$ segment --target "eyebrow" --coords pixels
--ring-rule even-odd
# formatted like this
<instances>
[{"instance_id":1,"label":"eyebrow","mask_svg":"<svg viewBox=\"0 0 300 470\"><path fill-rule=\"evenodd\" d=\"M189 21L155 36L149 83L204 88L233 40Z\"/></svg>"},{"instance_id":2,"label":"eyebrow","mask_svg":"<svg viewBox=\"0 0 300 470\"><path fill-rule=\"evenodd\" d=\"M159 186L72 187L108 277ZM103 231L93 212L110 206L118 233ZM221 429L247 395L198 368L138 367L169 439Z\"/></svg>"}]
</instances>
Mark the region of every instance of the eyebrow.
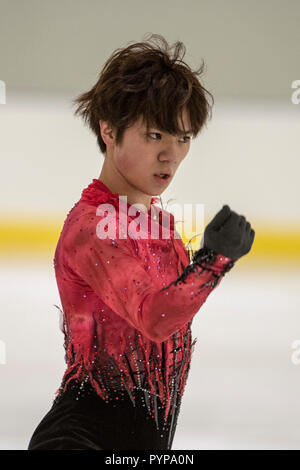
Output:
<instances>
[{"instance_id":1,"label":"eyebrow","mask_svg":"<svg viewBox=\"0 0 300 470\"><path fill-rule=\"evenodd\" d=\"M192 129L190 129L185 131L181 130L179 132L180 135L190 133L192 133Z\"/></svg>"},{"instance_id":2,"label":"eyebrow","mask_svg":"<svg viewBox=\"0 0 300 470\"><path fill-rule=\"evenodd\" d=\"M185 131L183 130L179 130L178 135L182 135L190 133L194 132L193 131L192 129L189 129ZM150 128L154 129L158 129L159 128L155 126L151 126L148 128L152 129Z\"/></svg>"}]
</instances>

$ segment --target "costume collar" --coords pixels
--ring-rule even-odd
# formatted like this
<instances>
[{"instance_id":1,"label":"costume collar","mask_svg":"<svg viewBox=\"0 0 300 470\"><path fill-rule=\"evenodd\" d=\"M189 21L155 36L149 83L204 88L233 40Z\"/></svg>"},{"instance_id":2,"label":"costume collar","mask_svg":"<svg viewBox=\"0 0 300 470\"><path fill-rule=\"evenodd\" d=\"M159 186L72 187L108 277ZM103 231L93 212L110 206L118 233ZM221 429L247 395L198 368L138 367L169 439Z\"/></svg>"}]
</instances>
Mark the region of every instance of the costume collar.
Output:
<instances>
[{"instance_id":1,"label":"costume collar","mask_svg":"<svg viewBox=\"0 0 300 470\"><path fill-rule=\"evenodd\" d=\"M97 206L101 203L107 202L118 203L119 199L119 193L113 193L103 182L98 179L94 178L90 184L82 191L81 200L89 203L93 205ZM152 197L151 199L149 213L151 212L151 206L159 201L159 197ZM128 209L131 205L127 203Z\"/></svg>"},{"instance_id":2,"label":"costume collar","mask_svg":"<svg viewBox=\"0 0 300 470\"><path fill-rule=\"evenodd\" d=\"M81 197L80 201L86 202L97 207L100 203L110 203L114 205L119 210L119 193L113 193L103 182L98 179L94 178L90 184L82 191ZM159 201L159 197L151 197L150 209L148 211L148 215L151 216L151 209L153 205L154 217L161 226L162 224L162 214L167 213L170 218L170 229L172 234L174 234L174 218L173 214L166 211L160 207L154 204ZM127 203L127 214L131 205Z\"/></svg>"}]
</instances>

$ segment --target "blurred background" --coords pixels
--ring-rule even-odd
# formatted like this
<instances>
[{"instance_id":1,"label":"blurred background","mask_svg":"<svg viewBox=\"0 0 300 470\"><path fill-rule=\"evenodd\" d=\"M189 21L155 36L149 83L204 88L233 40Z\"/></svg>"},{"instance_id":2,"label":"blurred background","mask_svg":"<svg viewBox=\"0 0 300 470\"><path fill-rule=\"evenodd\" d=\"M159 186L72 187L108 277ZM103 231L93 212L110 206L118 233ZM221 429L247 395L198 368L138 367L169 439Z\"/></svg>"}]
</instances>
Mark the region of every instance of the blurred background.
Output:
<instances>
[{"instance_id":1,"label":"blurred background","mask_svg":"<svg viewBox=\"0 0 300 470\"><path fill-rule=\"evenodd\" d=\"M161 197L164 204L171 198L180 203L204 204L205 226L224 203L245 216L257 233L251 252L240 260L194 317L193 336L198 338L172 449L300 449L300 359L300 305L299 292L300 270L299 140L300 128L300 52L300 3L296 0L185 0L146 1L60 0L0 0L0 65L1 254L0 391L0 449L26 449L33 431L50 408L65 369L63 342L56 305L61 306L53 266L54 251L66 216L88 184L100 174L103 158L96 144L96 138L73 113L71 100L94 85L105 62L115 49L140 41L147 32L163 35L171 45L178 39L186 45L185 61L195 70L204 59L206 66L202 82L215 98L212 120L192 144L189 155L181 165L171 185ZM196 249L201 241L198 236L193 245ZM187 232L184 242L192 235Z\"/></svg>"}]
</instances>

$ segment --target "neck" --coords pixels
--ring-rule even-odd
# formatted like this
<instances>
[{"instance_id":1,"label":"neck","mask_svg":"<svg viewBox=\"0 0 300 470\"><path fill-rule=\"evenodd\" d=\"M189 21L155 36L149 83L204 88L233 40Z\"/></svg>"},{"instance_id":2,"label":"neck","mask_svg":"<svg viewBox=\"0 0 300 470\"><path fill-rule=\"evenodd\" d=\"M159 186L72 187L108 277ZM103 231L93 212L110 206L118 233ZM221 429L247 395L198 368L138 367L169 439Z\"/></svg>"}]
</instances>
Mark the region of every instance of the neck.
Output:
<instances>
[{"instance_id":1,"label":"neck","mask_svg":"<svg viewBox=\"0 0 300 470\"><path fill-rule=\"evenodd\" d=\"M108 163L108 160L106 156L99 178L97 178L101 181L107 186L112 193L117 193L121 196L126 195L128 204L142 204L149 210L151 207L151 200L152 196L142 192L137 188L132 186L113 166Z\"/></svg>"}]
</instances>

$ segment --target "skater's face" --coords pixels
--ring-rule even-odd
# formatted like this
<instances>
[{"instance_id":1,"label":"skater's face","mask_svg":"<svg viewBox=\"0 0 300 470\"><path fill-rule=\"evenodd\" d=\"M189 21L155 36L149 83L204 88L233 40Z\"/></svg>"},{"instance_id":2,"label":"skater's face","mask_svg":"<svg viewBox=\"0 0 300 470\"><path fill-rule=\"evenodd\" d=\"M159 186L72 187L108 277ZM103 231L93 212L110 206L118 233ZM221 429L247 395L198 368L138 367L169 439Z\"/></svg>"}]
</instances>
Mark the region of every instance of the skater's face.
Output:
<instances>
[{"instance_id":1,"label":"skater's face","mask_svg":"<svg viewBox=\"0 0 300 470\"><path fill-rule=\"evenodd\" d=\"M145 125L141 118L125 131L121 145L116 145L113 131L108 127L104 121L100 121L100 126L107 148L105 160L110 160L105 162L110 168L110 175L115 174L116 177L124 179L123 183L120 187L130 186L136 194L140 193L146 196L138 199L149 202L149 196L160 195L170 184L180 164L186 156L189 150L192 133L188 132L176 136L161 131L154 127L150 128L148 133ZM190 124L186 110L184 110L182 118L186 131L190 130ZM170 176L165 179L158 177L159 173L166 173ZM183 129L180 118L178 120L180 129Z\"/></svg>"}]
</instances>

